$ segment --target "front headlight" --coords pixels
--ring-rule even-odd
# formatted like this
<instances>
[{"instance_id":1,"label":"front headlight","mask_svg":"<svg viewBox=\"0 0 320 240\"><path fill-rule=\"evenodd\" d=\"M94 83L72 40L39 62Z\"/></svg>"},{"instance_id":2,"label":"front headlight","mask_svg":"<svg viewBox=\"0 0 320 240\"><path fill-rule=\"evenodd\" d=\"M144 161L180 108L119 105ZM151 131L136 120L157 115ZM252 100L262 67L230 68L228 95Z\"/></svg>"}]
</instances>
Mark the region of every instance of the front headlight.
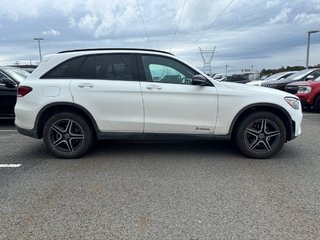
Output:
<instances>
[{"instance_id":1,"label":"front headlight","mask_svg":"<svg viewBox=\"0 0 320 240\"><path fill-rule=\"evenodd\" d=\"M292 97L286 97L284 98L287 103L293 108L297 110L299 110L300 102L300 100L296 98Z\"/></svg>"},{"instance_id":2,"label":"front headlight","mask_svg":"<svg viewBox=\"0 0 320 240\"><path fill-rule=\"evenodd\" d=\"M312 89L310 86L298 86L298 90L297 93L310 93Z\"/></svg>"}]
</instances>

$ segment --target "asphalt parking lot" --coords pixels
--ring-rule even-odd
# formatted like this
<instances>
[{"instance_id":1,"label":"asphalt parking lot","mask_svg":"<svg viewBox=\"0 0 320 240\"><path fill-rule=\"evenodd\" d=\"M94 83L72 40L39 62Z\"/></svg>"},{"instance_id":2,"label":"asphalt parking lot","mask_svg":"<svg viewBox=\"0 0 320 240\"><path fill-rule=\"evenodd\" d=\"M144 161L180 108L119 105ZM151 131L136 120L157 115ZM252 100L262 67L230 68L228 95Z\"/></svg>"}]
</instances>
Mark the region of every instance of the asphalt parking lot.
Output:
<instances>
[{"instance_id":1,"label":"asphalt parking lot","mask_svg":"<svg viewBox=\"0 0 320 240\"><path fill-rule=\"evenodd\" d=\"M32 139L18 134L15 130L12 121L0 121L0 164L22 164L18 168L0 168L0 239L181 239L185 240L220 239L320 239L320 127L320 114L305 113L303 123L303 134L285 145L284 149L274 158L267 160L256 160L244 158L229 142L204 141L200 142L142 142L107 141L99 142L91 152L83 158L76 160L63 160L52 157L46 150L41 140Z\"/></svg>"}]
</instances>

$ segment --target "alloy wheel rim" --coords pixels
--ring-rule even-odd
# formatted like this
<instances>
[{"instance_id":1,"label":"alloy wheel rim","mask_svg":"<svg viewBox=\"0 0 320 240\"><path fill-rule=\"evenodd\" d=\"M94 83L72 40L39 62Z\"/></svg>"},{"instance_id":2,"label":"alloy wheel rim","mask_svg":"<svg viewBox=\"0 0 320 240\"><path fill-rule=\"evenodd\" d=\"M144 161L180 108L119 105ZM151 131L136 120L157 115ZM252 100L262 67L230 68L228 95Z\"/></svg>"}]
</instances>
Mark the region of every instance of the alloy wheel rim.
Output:
<instances>
[{"instance_id":1,"label":"alloy wheel rim","mask_svg":"<svg viewBox=\"0 0 320 240\"><path fill-rule=\"evenodd\" d=\"M278 125L273 121L269 119L259 119L254 121L249 124L245 131L245 138L244 138L247 148L253 151L261 153L271 152L278 144L280 140L280 129Z\"/></svg>"},{"instance_id":2,"label":"alloy wheel rim","mask_svg":"<svg viewBox=\"0 0 320 240\"><path fill-rule=\"evenodd\" d=\"M57 150L62 152L71 153L77 150L82 144L84 140L84 132L80 125L75 121L71 119L62 119L53 123L49 130L49 139L51 147L55 148Z\"/></svg>"}]
</instances>

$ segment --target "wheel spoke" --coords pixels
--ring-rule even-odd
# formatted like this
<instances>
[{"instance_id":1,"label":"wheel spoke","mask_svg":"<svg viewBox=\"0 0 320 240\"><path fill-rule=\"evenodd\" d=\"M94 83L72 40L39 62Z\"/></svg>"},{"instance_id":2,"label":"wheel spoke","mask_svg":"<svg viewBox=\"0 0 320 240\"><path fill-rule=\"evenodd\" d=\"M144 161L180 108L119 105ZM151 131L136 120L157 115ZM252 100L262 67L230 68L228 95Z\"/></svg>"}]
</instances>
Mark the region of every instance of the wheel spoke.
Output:
<instances>
[{"instance_id":1,"label":"wheel spoke","mask_svg":"<svg viewBox=\"0 0 320 240\"><path fill-rule=\"evenodd\" d=\"M267 119L263 119L261 125L261 132L265 132L263 133L267 134L267 128L268 130L267 125Z\"/></svg>"},{"instance_id":2,"label":"wheel spoke","mask_svg":"<svg viewBox=\"0 0 320 240\"><path fill-rule=\"evenodd\" d=\"M66 133L72 134L71 133L73 122L72 120L68 120L67 126L66 127L64 131Z\"/></svg>"},{"instance_id":3,"label":"wheel spoke","mask_svg":"<svg viewBox=\"0 0 320 240\"><path fill-rule=\"evenodd\" d=\"M269 152L270 150L271 152L272 148L267 140L263 141L261 141L262 143Z\"/></svg>"},{"instance_id":4,"label":"wheel spoke","mask_svg":"<svg viewBox=\"0 0 320 240\"><path fill-rule=\"evenodd\" d=\"M72 140L83 140L84 138L84 136L80 135L78 136L73 136L69 139Z\"/></svg>"},{"instance_id":5,"label":"wheel spoke","mask_svg":"<svg viewBox=\"0 0 320 240\"><path fill-rule=\"evenodd\" d=\"M73 122L75 121L69 120L66 127L66 132L70 134L71 136L72 132L72 130Z\"/></svg>"},{"instance_id":6,"label":"wheel spoke","mask_svg":"<svg viewBox=\"0 0 320 240\"><path fill-rule=\"evenodd\" d=\"M246 134L247 133L255 137L258 137L259 133L259 132L253 129L249 128L247 128L246 130Z\"/></svg>"},{"instance_id":7,"label":"wheel spoke","mask_svg":"<svg viewBox=\"0 0 320 240\"><path fill-rule=\"evenodd\" d=\"M280 135L280 131L271 131L273 132L268 132L267 135L267 139L269 139L276 136Z\"/></svg>"},{"instance_id":8,"label":"wheel spoke","mask_svg":"<svg viewBox=\"0 0 320 240\"><path fill-rule=\"evenodd\" d=\"M62 136L53 143L52 144L53 147L55 147L59 145L64 142L66 141L62 138Z\"/></svg>"},{"instance_id":9,"label":"wheel spoke","mask_svg":"<svg viewBox=\"0 0 320 240\"><path fill-rule=\"evenodd\" d=\"M260 142L258 138L256 138L250 146L249 148L252 150L253 149L257 147L257 146Z\"/></svg>"},{"instance_id":10,"label":"wheel spoke","mask_svg":"<svg viewBox=\"0 0 320 240\"><path fill-rule=\"evenodd\" d=\"M51 129L57 133L58 134L60 135L58 136L62 136L63 130L61 130L58 126L54 125L53 125L52 124Z\"/></svg>"},{"instance_id":11,"label":"wheel spoke","mask_svg":"<svg viewBox=\"0 0 320 240\"><path fill-rule=\"evenodd\" d=\"M259 132L262 133L263 131L266 127L266 123L267 123L266 119L262 119L261 122L261 124Z\"/></svg>"},{"instance_id":12,"label":"wheel spoke","mask_svg":"<svg viewBox=\"0 0 320 240\"><path fill-rule=\"evenodd\" d=\"M66 141L67 149L68 147L69 152L73 152L74 150L72 144L71 139L70 139Z\"/></svg>"}]
</instances>

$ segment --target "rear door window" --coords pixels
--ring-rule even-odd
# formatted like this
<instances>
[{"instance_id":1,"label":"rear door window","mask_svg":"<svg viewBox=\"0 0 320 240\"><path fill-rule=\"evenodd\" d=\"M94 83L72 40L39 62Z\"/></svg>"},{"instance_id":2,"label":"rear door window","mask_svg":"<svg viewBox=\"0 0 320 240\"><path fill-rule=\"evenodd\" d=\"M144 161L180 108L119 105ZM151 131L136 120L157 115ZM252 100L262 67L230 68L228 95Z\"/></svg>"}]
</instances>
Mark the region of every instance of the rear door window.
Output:
<instances>
[{"instance_id":1,"label":"rear door window","mask_svg":"<svg viewBox=\"0 0 320 240\"><path fill-rule=\"evenodd\" d=\"M76 78L81 79L95 79L116 80L122 80L127 81L138 80L136 67L134 61L134 55L126 54L106 54L104 55L94 55L88 56L77 73Z\"/></svg>"}]
</instances>

